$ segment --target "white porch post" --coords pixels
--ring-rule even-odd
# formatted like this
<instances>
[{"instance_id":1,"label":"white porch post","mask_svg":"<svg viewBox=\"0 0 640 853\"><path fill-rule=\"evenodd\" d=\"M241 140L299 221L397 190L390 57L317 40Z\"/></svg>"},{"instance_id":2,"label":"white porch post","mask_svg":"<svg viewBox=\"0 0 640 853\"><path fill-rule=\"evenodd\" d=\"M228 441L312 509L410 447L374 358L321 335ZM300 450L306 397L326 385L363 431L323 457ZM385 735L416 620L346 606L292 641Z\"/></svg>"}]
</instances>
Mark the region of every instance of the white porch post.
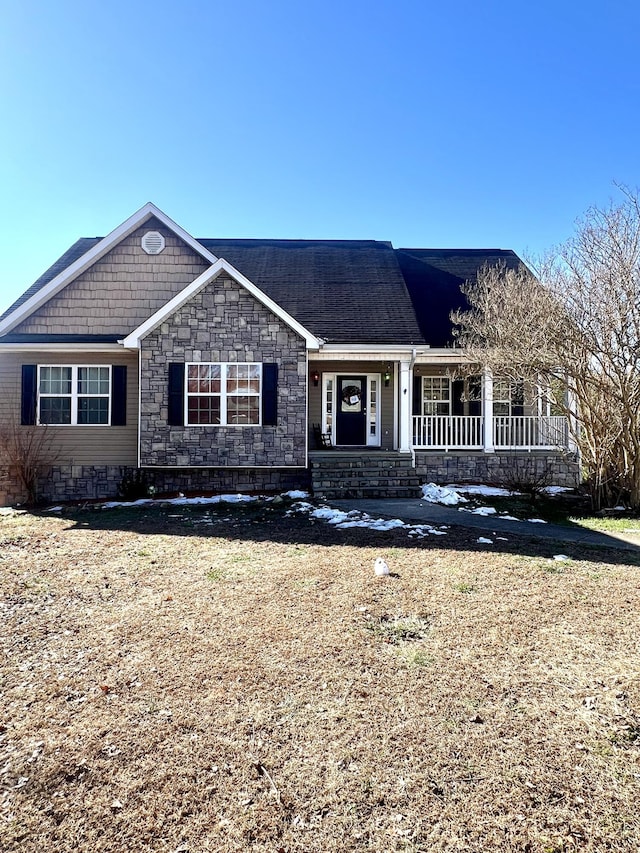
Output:
<instances>
[{"instance_id":1,"label":"white porch post","mask_svg":"<svg viewBox=\"0 0 640 853\"><path fill-rule=\"evenodd\" d=\"M411 393L410 385L411 367L409 361L400 361L399 368L399 386L398 390L399 396L399 450L402 452L410 452L412 443L411 416Z\"/></svg>"},{"instance_id":2,"label":"white porch post","mask_svg":"<svg viewBox=\"0 0 640 853\"><path fill-rule=\"evenodd\" d=\"M483 370L482 385L483 411L484 421L484 452L491 453L495 452L494 443L494 427L493 404L493 375L490 369L486 368Z\"/></svg>"},{"instance_id":3,"label":"white porch post","mask_svg":"<svg viewBox=\"0 0 640 853\"><path fill-rule=\"evenodd\" d=\"M569 411L568 426L569 430L568 437L568 450L574 454L578 454L578 446L576 442L576 437L578 430L578 421L576 415L578 403L575 391L569 386L566 391L566 404Z\"/></svg>"}]
</instances>

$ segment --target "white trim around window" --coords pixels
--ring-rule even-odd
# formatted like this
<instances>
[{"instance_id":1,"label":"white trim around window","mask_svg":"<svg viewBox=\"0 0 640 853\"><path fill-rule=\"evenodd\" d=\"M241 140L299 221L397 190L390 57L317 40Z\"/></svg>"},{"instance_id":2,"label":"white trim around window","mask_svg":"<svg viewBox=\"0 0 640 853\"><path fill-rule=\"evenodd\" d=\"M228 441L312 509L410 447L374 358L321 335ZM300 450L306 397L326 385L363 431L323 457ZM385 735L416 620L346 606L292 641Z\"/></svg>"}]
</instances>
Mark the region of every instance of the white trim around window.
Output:
<instances>
[{"instance_id":1,"label":"white trim around window","mask_svg":"<svg viewBox=\"0 0 640 853\"><path fill-rule=\"evenodd\" d=\"M111 400L112 378L110 365L81 365L55 364L53 365L38 365L37 382L37 423L41 425L58 426L86 426L90 427L111 425Z\"/></svg>"},{"instance_id":2,"label":"white trim around window","mask_svg":"<svg viewBox=\"0 0 640 853\"><path fill-rule=\"evenodd\" d=\"M428 375L422 377L422 387L421 414L424 416L431 416L436 415L443 416L447 416L451 414L451 382L449 377L445 376L432 376Z\"/></svg>"},{"instance_id":3,"label":"white trim around window","mask_svg":"<svg viewBox=\"0 0 640 853\"><path fill-rule=\"evenodd\" d=\"M201 362L187 362L185 366L184 424L191 426L262 426L262 363L226 362L211 363Z\"/></svg>"}]
</instances>

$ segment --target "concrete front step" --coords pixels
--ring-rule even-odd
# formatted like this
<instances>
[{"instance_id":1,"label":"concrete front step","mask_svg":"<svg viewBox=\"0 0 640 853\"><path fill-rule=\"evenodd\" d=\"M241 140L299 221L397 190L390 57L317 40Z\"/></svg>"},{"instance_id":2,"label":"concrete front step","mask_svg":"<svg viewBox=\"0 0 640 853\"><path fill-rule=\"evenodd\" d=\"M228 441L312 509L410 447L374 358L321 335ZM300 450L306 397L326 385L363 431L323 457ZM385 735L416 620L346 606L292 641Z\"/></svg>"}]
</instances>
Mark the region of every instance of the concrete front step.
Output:
<instances>
[{"instance_id":1,"label":"concrete front step","mask_svg":"<svg viewBox=\"0 0 640 853\"><path fill-rule=\"evenodd\" d=\"M315 495L330 498L351 497L355 498L376 497L393 497L414 498L420 495L420 481L413 466L410 454L403 454L379 452L370 454L349 452L323 453L312 456L310 463L313 491Z\"/></svg>"}]
</instances>

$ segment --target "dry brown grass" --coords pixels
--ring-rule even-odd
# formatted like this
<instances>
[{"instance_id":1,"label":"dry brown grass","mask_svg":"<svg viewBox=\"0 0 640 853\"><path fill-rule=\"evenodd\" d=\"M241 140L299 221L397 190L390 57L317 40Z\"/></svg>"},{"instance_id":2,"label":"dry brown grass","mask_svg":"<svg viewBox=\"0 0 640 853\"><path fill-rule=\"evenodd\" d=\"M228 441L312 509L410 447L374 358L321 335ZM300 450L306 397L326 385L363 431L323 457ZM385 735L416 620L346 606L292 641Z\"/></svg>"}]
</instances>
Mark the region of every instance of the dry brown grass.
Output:
<instances>
[{"instance_id":1,"label":"dry brown grass","mask_svg":"<svg viewBox=\"0 0 640 853\"><path fill-rule=\"evenodd\" d=\"M0 516L0 581L2 588L0 763L4 785L0 848L9 851L352 851L632 851L640 849L640 654L640 579L631 554L584 553L585 560L554 564L549 544L501 543L512 552L479 551L472 531L414 542L403 532L340 531L274 511L238 510L235 514L170 509L139 512L76 513L66 517ZM382 554L396 576L374 579L373 560Z\"/></svg>"}]
</instances>

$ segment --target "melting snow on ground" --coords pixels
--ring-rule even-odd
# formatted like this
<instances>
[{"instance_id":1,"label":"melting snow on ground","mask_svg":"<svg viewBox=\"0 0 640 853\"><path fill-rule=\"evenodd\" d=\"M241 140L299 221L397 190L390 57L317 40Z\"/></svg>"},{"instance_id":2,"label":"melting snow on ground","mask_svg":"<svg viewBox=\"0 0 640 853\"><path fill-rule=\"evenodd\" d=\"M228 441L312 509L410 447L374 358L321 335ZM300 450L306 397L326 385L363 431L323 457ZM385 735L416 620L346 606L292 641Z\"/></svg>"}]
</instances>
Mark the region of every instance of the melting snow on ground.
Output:
<instances>
[{"instance_id":1,"label":"melting snow on ground","mask_svg":"<svg viewBox=\"0 0 640 853\"><path fill-rule=\"evenodd\" d=\"M441 487L432 483L421 486L424 499L432 503L436 503L447 506L456 506L460 503L466 503L467 499L461 493L491 497L507 497L520 494L502 488L479 485L470 486L453 484ZM498 514L496 508L488 506L481 506L472 509L467 507L458 507L459 511L485 517L494 516L498 519L518 522L522 520L507 513ZM532 518L527 522L542 524L548 523L542 519ZM548 487L562 491L568 491L562 487Z\"/></svg>"},{"instance_id":2,"label":"melting snow on ground","mask_svg":"<svg viewBox=\"0 0 640 853\"><path fill-rule=\"evenodd\" d=\"M438 486L432 483L421 486L423 498L430 503L436 503L448 506L456 506L461 503L466 503L468 500L452 487L442 486Z\"/></svg>"},{"instance_id":3,"label":"melting snow on ground","mask_svg":"<svg viewBox=\"0 0 640 853\"><path fill-rule=\"evenodd\" d=\"M444 488L455 490L456 492L471 495L477 495L487 497L508 497L521 494L521 493L503 488L483 485L470 485L450 484Z\"/></svg>"},{"instance_id":4,"label":"melting snow on ground","mask_svg":"<svg viewBox=\"0 0 640 853\"><path fill-rule=\"evenodd\" d=\"M308 512L310 517L325 521L339 529L364 528L383 532L394 529L404 529L408 531L409 536L421 538L430 535L446 535L444 530L435 528L427 524L410 524L398 519L391 519L373 518L365 512L354 510L348 512L326 506L316 508L312 503L301 501L293 505L291 512Z\"/></svg>"},{"instance_id":5,"label":"melting snow on ground","mask_svg":"<svg viewBox=\"0 0 640 853\"><path fill-rule=\"evenodd\" d=\"M272 501L273 497L249 495L239 494L227 494L204 497L194 497L188 498L181 494L178 498L162 499L145 498L134 501L111 501L99 504L104 509L138 507L159 504L173 506L189 506L212 505L223 503L228 504L245 503L259 501ZM282 493L282 497L286 497L295 500L309 497L309 493L301 490L293 490Z\"/></svg>"},{"instance_id":6,"label":"melting snow on ground","mask_svg":"<svg viewBox=\"0 0 640 853\"><path fill-rule=\"evenodd\" d=\"M207 497L196 497L188 498L184 496L180 496L176 498L164 499L159 499L147 498L129 502L123 501L111 501L99 505L104 509L137 507L158 504L173 506L187 506L206 505L224 503L243 503L256 501L260 499L256 496L240 494L227 494Z\"/></svg>"}]
</instances>

